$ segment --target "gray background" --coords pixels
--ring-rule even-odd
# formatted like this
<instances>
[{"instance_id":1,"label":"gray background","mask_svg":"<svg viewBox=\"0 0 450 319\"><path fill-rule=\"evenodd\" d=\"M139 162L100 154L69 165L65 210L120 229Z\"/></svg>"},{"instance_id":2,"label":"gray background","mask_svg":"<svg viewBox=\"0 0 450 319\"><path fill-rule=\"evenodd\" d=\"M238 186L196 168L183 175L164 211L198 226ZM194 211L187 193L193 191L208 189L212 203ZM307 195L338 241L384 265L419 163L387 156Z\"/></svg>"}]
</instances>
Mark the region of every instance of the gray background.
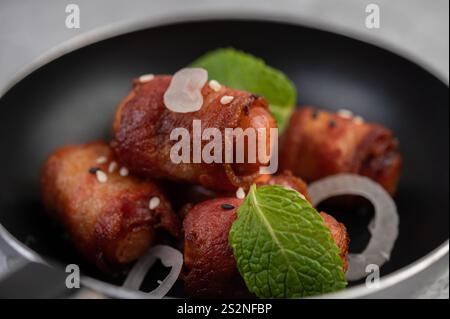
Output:
<instances>
[{"instance_id":1,"label":"gray background","mask_svg":"<svg viewBox=\"0 0 450 319\"><path fill-rule=\"evenodd\" d=\"M359 38L382 45L407 57L422 65L448 83L449 73L449 0L274 0L270 1L258 0L134 0L123 1L115 0L0 0L0 96L29 65L56 46L64 45L65 41L75 37L82 39L90 38L96 31L114 28L124 25L135 25L168 21L178 17L247 16L266 17L301 22ZM448 298L448 273L431 287L426 287L420 297L429 298ZM381 10L381 29L366 29L364 22L366 16L365 8L368 3L377 3ZM65 6L70 3L78 4L81 12L81 29L66 29L65 24ZM0 274L2 270L2 255L0 250Z\"/></svg>"}]
</instances>

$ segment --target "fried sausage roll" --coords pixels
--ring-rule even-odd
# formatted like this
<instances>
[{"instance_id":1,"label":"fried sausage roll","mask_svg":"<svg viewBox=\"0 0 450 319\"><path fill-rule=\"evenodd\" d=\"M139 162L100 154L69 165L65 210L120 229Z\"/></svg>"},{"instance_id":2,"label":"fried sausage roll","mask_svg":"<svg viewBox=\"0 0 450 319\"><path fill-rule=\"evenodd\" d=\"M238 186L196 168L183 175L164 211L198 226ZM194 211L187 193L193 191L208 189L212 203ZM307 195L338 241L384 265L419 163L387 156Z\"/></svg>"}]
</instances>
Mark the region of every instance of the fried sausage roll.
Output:
<instances>
[{"instance_id":1,"label":"fried sausage roll","mask_svg":"<svg viewBox=\"0 0 450 319\"><path fill-rule=\"evenodd\" d=\"M361 119L351 117L346 114L332 113L316 110L311 107L303 107L295 112L292 116L288 128L281 139L280 152L280 169L290 169L295 175L299 176L309 182L331 175L341 173L353 173L367 176L381 185L391 194L395 193L401 169L402 160L398 150L398 143L391 131L377 124L364 123Z\"/></svg>"},{"instance_id":2,"label":"fried sausage roll","mask_svg":"<svg viewBox=\"0 0 450 319\"><path fill-rule=\"evenodd\" d=\"M181 234L181 225L177 217L173 212L169 203L154 183L128 176L125 170L120 170L108 145L102 142L95 142L89 144L63 147L57 150L48 158L43 167L41 177L41 186L43 202L49 213L62 223L70 238L80 253L103 270L114 270L135 260L150 248L163 232L179 238Z\"/></svg>"},{"instance_id":3,"label":"fried sausage roll","mask_svg":"<svg viewBox=\"0 0 450 319\"><path fill-rule=\"evenodd\" d=\"M235 198L220 198L207 201L194 206L188 213L183 223L185 236L184 247L184 259L185 271L183 277L187 294L192 297L203 298L241 298L252 297L239 273L232 250L228 242L228 237L231 226L237 217L236 211L243 200ZM340 250L340 255L343 261L343 270L347 269L347 254L349 241L345 226L339 223L332 217L324 213L320 213L326 226L330 228L332 236Z\"/></svg>"},{"instance_id":4,"label":"fried sausage roll","mask_svg":"<svg viewBox=\"0 0 450 319\"><path fill-rule=\"evenodd\" d=\"M262 98L243 91L235 90L222 86L215 91L206 84L201 91L203 98L203 104L200 110L188 113L178 113L170 111L164 104L164 95L171 81L172 76L157 76L150 81L143 83L138 80L133 81L133 89L119 105L116 113L113 127L114 139L111 144L121 162L128 167L130 171L139 175L199 184L213 190L232 190L239 186L249 185L258 174L260 163L245 163L240 164L222 163L194 163L192 159L190 163L172 163L170 156L171 147L178 141L170 140L170 134L174 128L185 128L190 132L191 144L193 136L192 132L193 120L201 120L202 131L206 128L218 128L224 137L224 128L266 128L267 133L277 124L269 112L267 102ZM220 99L225 96L230 96L234 98L224 104ZM270 144L270 137L268 133L266 141ZM202 146L207 143L203 141Z\"/></svg>"}]
</instances>

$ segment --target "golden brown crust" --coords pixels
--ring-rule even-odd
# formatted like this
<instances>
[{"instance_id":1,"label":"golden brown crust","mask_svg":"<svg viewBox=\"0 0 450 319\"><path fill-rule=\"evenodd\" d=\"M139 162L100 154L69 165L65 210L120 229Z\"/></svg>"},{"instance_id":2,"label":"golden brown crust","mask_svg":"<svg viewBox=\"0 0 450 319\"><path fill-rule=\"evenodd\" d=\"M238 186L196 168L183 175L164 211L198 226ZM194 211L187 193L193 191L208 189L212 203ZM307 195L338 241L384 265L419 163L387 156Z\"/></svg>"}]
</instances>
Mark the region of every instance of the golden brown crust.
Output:
<instances>
[{"instance_id":1,"label":"golden brown crust","mask_svg":"<svg viewBox=\"0 0 450 319\"><path fill-rule=\"evenodd\" d=\"M185 235L184 250L184 259L185 273L183 277L187 294L192 297L203 298L239 298L252 297L238 271L233 253L228 241L228 237L231 226L236 218L236 211L243 200L230 197L210 200L196 205L191 208L184 219L183 226ZM329 229L340 251L340 256L343 261L343 270L345 271L347 267L348 236L345 227L327 214L321 213L322 218ZM222 204L230 204L235 207L229 210L223 209Z\"/></svg>"},{"instance_id":2,"label":"golden brown crust","mask_svg":"<svg viewBox=\"0 0 450 319\"><path fill-rule=\"evenodd\" d=\"M309 182L331 175L345 172L359 174L369 177L383 186L390 194L394 194L400 174L402 160L398 150L397 141L389 130L379 125L367 123L361 123L350 118L346 118L330 112L318 111L311 107L302 107L292 115L288 128L281 140L280 153L280 168L289 170Z\"/></svg>"},{"instance_id":3,"label":"golden brown crust","mask_svg":"<svg viewBox=\"0 0 450 319\"><path fill-rule=\"evenodd\" d=\"M260 125L275 126L275 122L268 111L267 102L261 98L246 92L231 89L224 86L216 93L206 84L202 90L204 102L202 107L199 111L188 113L175 113L166 108L163 101L163 96L171 81L171 76L157 76L152 80L143 84L134 80L134 86L131 92L120 104L116 113L113 127L114 133L114 140L111 144L120 160L129 167L131 171L139 175L161 178L200 184L210 189L223 190L230 190L245 183L249 184L253 179L254 167L250 167L251 171L247 170L237 170L239 174L234 174L235 167L229 164L215 163L210 164L200 163L185 163L173 164L170 158L170 149L177 141L170 141L170 133L175 128L186 128L192 135L192 120L197 119L202 121L202 129L209 128L218 128L223 134L225 128L234 128L240 125ZM245 121L245 117L254 113L261 117L263 113L267 120L251 121ZM231 103L224 105L220 104L220 98L224 95L232 95L234 98ZM262 111L251 111L258 108Z\"/></svg>"},{"instance_id":4,"label":"golden brown crust","mask_svg":"<svg viewBox=\"0 0 450 319\"><path fill-rule=\"evenodd\" d=\"M192 297L203 298L231 297L242 298L251 296L246 287L237 269L233 253L228 244L228 235L232 224L236 218L236 209L243 201L235 198L220 198L207 201L194 206L188 213L183 223L184 232L185 232L184 255L185 275L184 273L185 289L188 295ZM223 203L234 205L234 209L226 210L221 207Z\"/></svg>"},{"instance_id":5,"label":"golden brown crust","mask_svg":"<svg viewBox=\"0 0 450 319\"><path fill-rule=\"evenodd\" d=\"M126 264L134 260L144 253L155 241L158 229L165 230L175 237L179 237L181 232L179 220L172 211L171 206L155 184L149 181L145 181L129 176L124 177L119 175L118 170L113 173L107 173L108 180L104 184L98 181L95 173L88 171L96 166L104 172L108 172L109 163L114 160L114 155L105 142L95 142L90 144L65 146L55 151L47 160L42 169L41 176L41 187L43 202L48 211L63 224L76 248L89 260L104 270L109 270ZM151 212L148 207L149 199L155 196L160 197L160 205ZM102 156L107 157L107 163L97 164L96 160Z\"/></svg>"}]
</instances>

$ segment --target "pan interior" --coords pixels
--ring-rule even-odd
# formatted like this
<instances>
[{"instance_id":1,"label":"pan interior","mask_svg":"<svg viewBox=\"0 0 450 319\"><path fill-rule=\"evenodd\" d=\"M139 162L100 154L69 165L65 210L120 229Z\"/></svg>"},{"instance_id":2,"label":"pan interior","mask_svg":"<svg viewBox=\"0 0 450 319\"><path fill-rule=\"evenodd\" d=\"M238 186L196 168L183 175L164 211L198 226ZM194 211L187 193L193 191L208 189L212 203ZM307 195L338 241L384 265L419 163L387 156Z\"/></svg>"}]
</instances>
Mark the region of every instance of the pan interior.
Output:
<instances>
[{"instance_id":1,"label":"pan interior","mask_svg":"<svg viewBox=\"0 0 450 319\"><path fill-rule=\"evenodd\" d=\"M399 139L401 151L404 157L404 167L396 200L400 217L400 232L391 259L382 269L382 274L388 274L407 265L425 255L448 239L449 137L448 87L418 66L381 48L339 35L304 27L279 23L256 21L219 20L215 21L190 22L152 28L115 37L84 47L55 60L34 72L12 88L0 101L0 140L2 177L0 185L0 221L15 237L45 257L63 264L78 263L88 275L119 284L122 277L106 277L82 262L62 233L54 229L43 212L39 198L38 176L41 165L50 152L61 145L109 138L111 124L116 105L129 89L131 79L145 73L171 73L185 66L205 52L220 47L233 47L252 53L285 72L298 88L298 104L310 104L330 110L346 108L370 121L381 123L395 132ZM362 241L367 242L367 231L351 231L355 249L362 249L358 243ZM360 218L355 212L349 212L345 219ZM364 219L351 223L365 228Z\"/></svg>"}]
</instances>

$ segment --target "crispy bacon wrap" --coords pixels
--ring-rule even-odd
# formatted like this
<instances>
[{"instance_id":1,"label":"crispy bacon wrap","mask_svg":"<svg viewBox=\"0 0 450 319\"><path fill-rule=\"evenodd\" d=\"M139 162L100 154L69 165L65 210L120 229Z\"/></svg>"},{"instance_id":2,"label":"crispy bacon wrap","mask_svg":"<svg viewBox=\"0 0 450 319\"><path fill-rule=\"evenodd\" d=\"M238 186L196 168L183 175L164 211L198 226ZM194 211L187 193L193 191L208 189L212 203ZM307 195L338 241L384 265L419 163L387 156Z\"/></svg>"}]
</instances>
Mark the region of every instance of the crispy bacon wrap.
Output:
<instances>
[{"instance_id":1,"label":"crispy bacon wrap","mask_svg":"<svg viewBox=\"0 0 450 319\"><path fill-rule=\"evenodd\" d=\"M236 212L243 200L232 197L209 200L193 206L187 213L183 223L185 237L184 244L184 270L183 277L186 292L189 296L199 298L249 298L254 297L248 290L238 271L234 256L228 241L229 232L233 223L237 217ZM337 221L331 216L320 212L326 226L330 229L332 235L340 251L340 256L343 262L343 271L347 270L347 258L349 239L345 226ZM302 181L292 176L287 175L272 177L264 181L260 181L259 185L269 185L278 184L295 189L301 193L307 198L306 190Z\"/></svg>"},{"instance_id":2,"label":"crispy bacon wrap","mask_svg":"<svg viewBox=\"0 0 450 319\"><path fill-rule=\"evenodd\" d=\"M363 121L333 113L322 111L318 111L311 107L302 107L292 115L288 128L281 138L280 153L280 168L291 170L295 175L299 176L309 182L331 175L342 173L353 173L367 176L381 185L392 195L395 193L403 160L398 150L398 143L391 131L377 124L364 123Z\"/></svg>"},{"instance_id":3,"label":"crispy bacon wrap","mask_svg":"<svg viewBox=\"0 0 450 319\"><path fill-rule=\"evenodd\" d=\"M112 172L111 162L115 160L112 151L105 142L95 142L89 144L63 147L55 151L47 160L42 168L41 179L41 187L43 202L49 213L63 225L73 243L80 253L101 269L107 271L113 271L135 260L148 250L163 233L172 235L177 238L181 236L181 223L173 212L169 203L156 185L150 181L140 180L131 176L121 176L118 171L118 167ZM149 210L149 200L157 196L161 202L155 209ZM95 171L99 169L107 175L106 181L99 177Z\"/></svg>"},{"instance_id":4,"label":"crispy bacon wrap","mask_svg":"<svg viewBox=\"0 0 450 319\"><path fill-rule=\"evenodd\" d=\"M216 190L232 190L239 186L249 185L259 173L259 163L244 163L240 164L222 163L194 163L191 156L191 163L173 163L170 157L171 147L178 142L169 138L173 128L186 128L190 133L192 154L192 132L193 120L201 120L202 130L209 128L216 128L220 130L223 138L225 128L266 128L267 136L266 141L270 143L270 128L276 127L276 123L268 110L267 102L262 98L243 91L235 90L223 86L216 92L206 84L201 91L203 98L203 105L199 111L187 113L178 113L170 111L164 104L163 98L171 80L171 76L156 76L153 80L143 83L138 80L133 81L133 89L118 107L113 126L114 138L111 144L121 162L129 168L131 172L139 175L173 180L199 184L208 188ZM224 95L233 96L233 100L227 104L219 102ZM209 142L204 140L201 147Z\"/></svg>"}]
</instances>

